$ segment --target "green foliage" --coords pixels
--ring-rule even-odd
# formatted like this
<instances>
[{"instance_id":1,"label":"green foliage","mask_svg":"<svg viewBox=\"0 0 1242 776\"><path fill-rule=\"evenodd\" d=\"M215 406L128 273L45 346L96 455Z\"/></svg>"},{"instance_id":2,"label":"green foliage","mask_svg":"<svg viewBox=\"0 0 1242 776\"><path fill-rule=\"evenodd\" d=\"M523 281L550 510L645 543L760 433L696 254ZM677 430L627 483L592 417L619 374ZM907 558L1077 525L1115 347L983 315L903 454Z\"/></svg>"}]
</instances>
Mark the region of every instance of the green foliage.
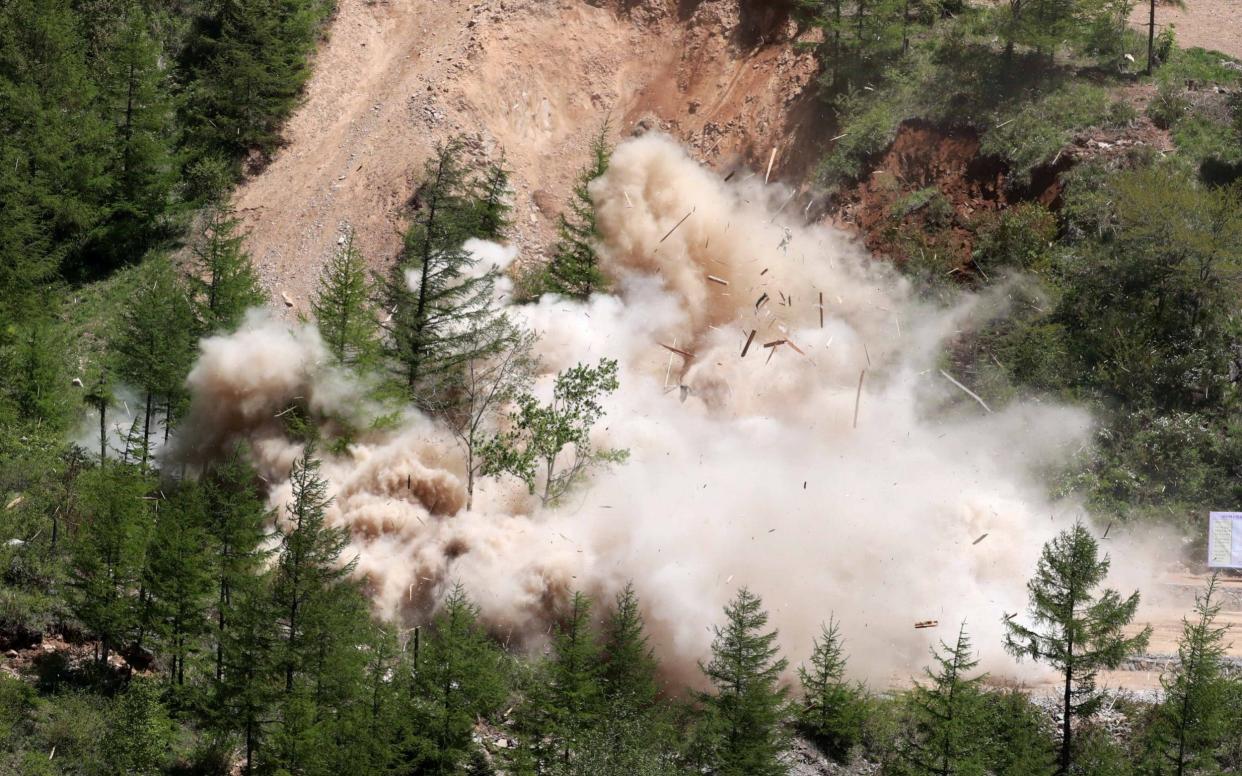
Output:
<instances>
[{"instance_id":1,"label":"green foliage","mask_svg":"<svg viewBox=\"0 0 1242 776\"><path fill-rule=\"evenodd\" d=\"M595 450L590 439L592 428L605 413L600 399L618 389L616 360L602 359L595 367L580 364L557 374L550 404L542 404L531 394L525 393L516 398L517 409L510 414L508 429L490 438L482 447L483 475L492 477L506 472L521 479L533 495L541 471L543 484L541 499L544 504L554 503L562 497L594 467L625 460L629 451L614 449ZM567 448L572 448L572 456L566 465Z\"/></svg>"},{"instance_id":2,"label":"green foliage","mask_svg":"<svg viewBox=\"0 0 1242 776\"><path fill-rule=\"evenodd\" d=\"M169 681L180 687L185 686L187 662L201 649L201 641L208 629L206 614L213 589L211 569L210 540L203 494L197 485L186 483L166 501L157 502L157 512L144 572L144 586L153 610L153 631L157 646L168 658Z\"/></svg>"},{"instance_id":3,"label":"green foliage","mask_svg":"<svg viewBox=\"0 0 1242 776\"><path fill-rule=\"evenodd\" d=\"M1005 614L1005 649L1020 660L1027 657L1047 664L1063 676L1064 691L1059 769L1067 773L1072 763L1073 751L1072 732L1073 720L1090 718L1099 708L1102 696L1096 691L1095 678L1101 668L1115 668L1128 657L1145 648L1151 631L1150 626L1134 636L1126 636L1123 631L1133 619L1139 603L1138 591L1123 599L1112 589L1096 590L1107 574L1110 564L1109 556L1099 557L1097 543L1082 523L1076 523L1044 546L1034 577L1028 583L1031 627L1020 624L1013 614Z\"/></svg>"},{"instance_id":4,"label":"green foliage","mask_svg":"<svg viewBox=\"0 0 1242 776\"><path fill-rule=\"evenodd\" d=\"M202 335L231 332L240 324L247 309L267 303L267 295L261 285L250 258L243 248L243 236L237 233L240 223L230 211L218 208L213 210L199 242L194 249L194 262L188 279L198 331Z\"/></svg>"},{"instance_id":5,"label":"green foliage","mask_svg":"<svg viewBox=\"0 0 1242 776\"><path fill-rule=\"evenodd\" d=\"M798 667L798 674L802 690L802 699L797 708L797 720L799 728L837 762L845 762L851 750L861 741L865 714L865 691L861 686L852 684L845 678L846 660L838 623L831 618L828 623L822 626L820 635L813 643L809 669L804 665Z\"/></svg>"},{"instance_id":6,"label":"green foliage","mask_svg":"<svg viewBox=\"0 0 1242 776\"><path fill-rule=\"evenodd\" d=\"M561 214L558 225L558 242L553 246L551 260L541 272L539 288L528 290L534 296L550 293L585 299L593 293L608 291L608 279L601 270L597 246L600 238L594 202L590 192L590 182L604 175L608 168L611 151L607 138L609 128L607 121L592 142L591 151L592 159L575 184L569 214Z\"/></svg>"},{"instance_id":7,"label":"green foliage","mask_svg":"<svg viewBox=\"0 0 1242 776\"><path fill-rule=\"evenodd\" d=\"M980 149L982 153L1000 157L1010 163L1010 180L1021 185L1029 182L1031 172L1041 164L1049 163L1070 140L1074 130L1105 123L1109 109L1106 90L1095 85L1073 82L1022 105L1004 120L1003 126L996 126L985 133Z\"/></svg>"},{"instance_id":8,"label":"green foliage","mask_svg":"<svg viewBox=\"0 0 1242 776\"><path fill-rule=\"evenodd\" d=\"M403 254L382 284L383 307L392 314L383 325L387 334L385 348L394 376L402 381L410 398L422 408L448 410L463 367L468 361L498 353L514 335L513 327L503 312L494 309L494 286L499 273L493 268L480 272L477 259L461 246L472 235L478 224L467 172L459 158L462 152L460 140L440 146L427 164L418 197L419 205L406 235Z\"/></svg>"},{"instance_id":9,"label":"green foliage","mask_svg":"<svg viewBox=\"0 0 1242 776\"><path fill-rule=\"evenodd\" d=\"M157 776L163 772L173 734L173 726L159 698L156 684L152 680L134 679L123 693L113 703L108 725L109 733L103 742L104 758L107 764L107 773L119 776Z\"/></svg>"},{"instance_id":10,"label":"green foliage","mask_svg":"<svg viewBox=\"0 0 1242 776\"><path fill-rule=\"evenodd\" d=\"M317 293L311 303L318 329L330 351L340 364L356 367L366 367L374 364L378 355L378 337L379 327L370 300L372 296L365 259L354 243L353 230L344 234L344 240L321 272Z\"/></svg>"},{"instance_id":11,"label":"green foliage","mask_svg":"<svg viewBox=\"0 0 1242 776\"><path fill-rule=\"evenodd\" d=\"M978 665L963 623L953 646L943 642L931 651L936 668L925 668L928 683L916 685L909 698L913 723L911 732L906 741L905 755L915 773L943 776L986 773L984 740L978 733L983 725L981 684L983 676L967 678L966 674Z\"/></svg>"},{"instance_id":12,"label":"green foliage","mask_svg":"<svg viewBox=\"0 0 1242 776\"><path fill-rule=\"evenodd\" d=\"M477 175L474 184L475 191L473 196L474 224L470 231L473 236L483 240L497 241L503 239L512 224L511 213L513 208L509 201L511 190L509 182L510 171L505 169L503 156L500 161L489 165Z\"/></svg>"},{"instance_id":13,"label":"green foliage","mask_svg":"<svg viewBox=\"0 0 1242 776\"><path fill-rule=\"evenodd\" d=\"M644 631L644 623L633 584L629 583L617 594L613 609L605 623L601 647L602 658L601 681L603 694L613 708L622 707L646 709L655 703L657 691L655 677L657 661Z\"/></svg>"},{"instance_id":14,"label":"green foliage","mask_svg":"<svg viewBox=\"0 0 1242 776\"><path fill-rule=\"evenodd\" d=\"M1147 108L1148 115L1158 127L1167 129L1176 125L1188 111L1190 107L1189 102L1185 96L1183 84L1176 82L1170 78L1161 78L1156 93Z\"/></svg>"},{"instance_id":15,"label":"green foliage","mask_svg":"<svg viewBox=\"0 0 1242 776\"><path fill-rule=\"evenodd\" d=\"M562 740L562 760L568 762L578 731L592 727L601 711L602 699L600 673L600 652L590 617L592 601L579 592L575 592L569 607L556 627L549 669L552 688L551 697L555 725Z\"/></svg>"},{"instance_id":16,"label":"green foliage","mask_svg":"<svg viewBox=\"0 0 1242 776\"><path fill-rule=\"evenodd\" d=\"M985 215L977 227L973 258L975 262L988 267L1000 266L1023 270L1036 270L1046 263L1058 231L1057 223L1051 212L1043 205L1036 203L1021 203L1012 207Z\"/></svg>"},{"instance_id":17,"label":"green foliage","mask_svg":"<svg viewBox=\"0 0 1242 776\"><path fill-rule=\"evenodd\" d=\"M1177 663L1160 678L1164 694L1151 735L1158 762L1153 767L1153 774L1208 773L1218 767L1214 756L1228 735L1229 725L1229 680L1225 675L1224 657L1227 646L1224 641L1229 627L1215 624L1222 605L1213 599L1217 592L1218 576L1214 573L1203 592L1196 596L1195 620L1183 619L1183 635L1179 642Z\"/></svg>"},{"instance_id":18,"label":"green foliage","mask_svg":"<svg viewBox=\"0 0 1242 776\"><path fill-rule=\"evenodd\" d=\"M777 631L764 632L769 617L762 607L762 600L744 587L725 608L726 625L715 629L711 661L699 666L715 689L715 693L704 693L699 697L707 710L712 749L707 759L712 772L730 776L760 776L785 772L779 757L786 747L786 736L781 725L786 709L787 688L779 684L780 676L787 666L776 645Z\"/></svg>"}]
</instances>

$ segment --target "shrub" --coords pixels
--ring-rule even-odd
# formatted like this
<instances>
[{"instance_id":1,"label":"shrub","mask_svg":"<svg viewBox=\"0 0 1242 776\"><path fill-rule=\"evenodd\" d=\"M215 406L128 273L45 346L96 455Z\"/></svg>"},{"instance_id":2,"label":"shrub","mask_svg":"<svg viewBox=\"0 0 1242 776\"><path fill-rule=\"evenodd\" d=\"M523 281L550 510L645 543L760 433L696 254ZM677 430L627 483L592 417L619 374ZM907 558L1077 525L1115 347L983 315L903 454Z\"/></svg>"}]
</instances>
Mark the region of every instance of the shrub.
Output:
<instances>
[{"instance_id":1,"label":"shrub","mask_svg":"<svg viewBox=\"0 0 1242 776\"><path fill-rule=\"evenodd\" d=\"M1182 88L1170 78L1165 78L1159 83L1156 94L1149 104L1147 111L1148 115L1157 126L1163 129L1168 129L1176 125L1189 109L1189 102L1186 98Z\"/></svg>"},{"instance_id":2,"label":"shrub","mask_svg":"<svg viewBox=\"0 0 1242 776\"><path fill-rule=\"evenodd\" d=\"M1032 269L1045 258L1057 234L1057 224L1054 216L1046 207L1038 203L1021 203L1009 209L987 214L981 218L976 234L974 257L977 262L1023 269Z\"/></svg>"}]
</instances>

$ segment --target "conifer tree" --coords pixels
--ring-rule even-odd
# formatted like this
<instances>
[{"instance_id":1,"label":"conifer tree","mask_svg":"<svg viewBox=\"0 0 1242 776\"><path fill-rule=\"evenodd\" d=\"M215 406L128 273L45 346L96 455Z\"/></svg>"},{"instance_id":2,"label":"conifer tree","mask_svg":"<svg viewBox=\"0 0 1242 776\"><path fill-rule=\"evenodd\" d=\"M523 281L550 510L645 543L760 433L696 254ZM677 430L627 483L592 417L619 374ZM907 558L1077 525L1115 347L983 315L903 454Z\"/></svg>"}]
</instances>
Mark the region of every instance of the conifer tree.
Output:
<instances>
[{"instance_id":1,"label":"conifer tree","mask_svg":"<svg viewBox=\"0 0 1242 776\"><path fill-rule=\"evenodd\" d=\"M354 242L354 233L350 229L344 236L344 240L324 268L320 276L318 289L311 305L319 331L330 351L339 363L355 367L371 366L377 354L379 325L370 302L372 295L365 260Z\"/></svg>"},{"instance_id":2,"label":"conifer tree","mask_svg":"<svg viewBox=\"0 0 1242 776\"><path fill-rule=\"evenodd\" d=\"M864 699L862 689L845 680L846 659L837 621L830 618L829 622L822 626L820 636L814 640L809 669L804 665L799 667L798 672L803 694L797 717L799 725L825 752L838 761L844 761L850 750L861 738L864 716Z\"/></svg>"},{"instance_id":3,"label":"conifer tree","mask_svg":"<svg viewBox=\"0 0 1242 776\"><path fill-rule=\"evenodd\" d=\"M320 475L313 444L308 444L290 474L292 493L284 521L277 528L280 540L274 591L276 607L284 640L282 657L286 693L293 692L295 677L307 671L316 645L309 641L310 622L316 617L323 617L334 587L341 583L352 569L353 563L341 564L340 557L349 540L344 530L325 525L326 509L331 500L327 493L327 483Z\"/></svg>"},{"instance_id":4,"label":"conifer tree","mask_svg":"<svg viewBox=\"0 0 1242 776\"><path fill-rule=\"evenodd\" d=\"M107 735L103 741L104 758L110 774L130 776L157 776L165 772L162 767L167 760L174 733L173 724L159 698L157 685L152 680L135 677L130 682L126 690L113 701Z\"/></svg>"},{"instance_id":5,"label":"conifer tree","mask_svg":"<svg viewBox=\"0 0 1242 776\"><path fill-rule=\"evenodd\" d=\"M1101 698L1095 687L1096 673L1103 668L1115 668L1129 656L1145 648L1150 634L1150 626L1135 636L1126 637L1123 629L1133 620L1139 601L1137 590L1124 600L1112 589L1096 590L1107 574L1110 564L1109 556L1099 557L1097 542L1080 522L1045 544L1034 576L1028 583L1030 598L1029 616L1034 627L1027 627L1015 621L1015 615L1008 614L1004 617L1006 650L1019 659L1029 657L1055 668L1063 678L1062 721L1057 774L1069 773L1073 760L1073 720L1091 717L1098 708Z\"/></svg>"},{"instance_id":6,"label":"conifer tree","mask_svg":"<svg viewBox=\"0 0 1242 776\"><path fill-rule=\"evenodd\" d=\"M657 662L653 651L648 644L637 596L632 583L627 583L621 592L617 594L613 609L605 624L602 648L602 690L609 703L641 710L649 707L655 703L657 691L655 676Z\"/></svg>"},{"instance_id":7,"label":"conifer tree","mask_svg":"<svg viewBox=\"0 0 1242 776\"><path fill-rule=\"evenodd\" d=\"M514 334L507 316L494 309L494 288L498 274L494 268L480 272L477 259L461 247L474 227L473 206L460 156L460 140L440 146L435 156L428 160L419 197L420 205L406 234L403 254L382 285L383 304L391 317L383 324L387 334L386 351L395 374L404 384L412 400L424 408L443 410L452 402L452 390L466 361L496 353Z\"/></svg>"},{"instance_id":8,"label":"conifer tree","mask_svg":"<svg viewBox=\"0 0 1242 776\"><path fill-rule=\"evenodd\" d=\"M713 772L729 776L760 776L785 773L779 757L786 747L786 736L780 725L785 712L787 688L779 684L780 676L787 666L787 660L778 656L777 631L765 632L768 616L759 597L743 587L725 608L726 625L715 629L711 662L699 666L715 688L715 692L701 695L709 715L714 716L717 741L711 765Z\"/></svg>"},{"instance_id":9,"label":"conifer tree","mask_svg":"<svg viewBox=\"0 0 1242 776\"><path fill-rule=\"evenodd\" d=\"M585 299L593 293L607 291L608 280L599 266L600 260L597 249L600 237L594 203L589 188L591 183L607 171L611 153L607 138L609 127L607 121L591 144L591 163L581 174L574 188L570 212L560 216L558 227L558 240L552 249L552 257L546 269L541 291Z\"/></svg>"},{"instance_id":10,"label":"conifer tree","mask_svg":"<svg viewBox=\"0 0 1242 776\"><path fill-rule=\"evenodd\" d=\"M237 233L239 222L230 211L217 209L212 212L210 221L194 251L193 271L189 278L199 332L204 335L219 332L230 332L240 323L247 309L265 304L268 299L250 259L243 246L244 237Z\"/></svg>"},{"instance_id":11,"label":"conifer tree","mask_svg":"<svg viewBox=\"0 0 1242 776\"><path fill-rule=\"evenodd\" d=\"M545 504L554 503L563 496L594 467L624 461L629 455L625 449L594 449L590 437L594 424L605 414L600 399L618 389L616 360L602 358L596 366L580 364L557 374L551 402L543 405L531 394L525 393L517 397L515 410L509 414L509 429L491 437L481 448L482 475L495 476L505 473L515 476L526 484L531 494L535 493L537 479L542 479L541 501ZM571 448L572 456L565 462Z\"/></svg>"},{"instance_id":12,"label":"conifer tree","mask_svg":"<svg viewBox=\"0 0 1242 776\"><path fill-rule=\"evenodd\" d=\"M474 225L471 231L471 236L486 240L495 241L503 239L511 224L512 207L508 200L510 195L509 172L504 166L505 161L503 157L497 162L487 165L474 181Z\"/></svg>"},{"instance_id":13,"label":"conifer tree","mask_svg":"<svg viewBox=\"0 0 1242 776\"><path fill-rule=\"evenodd\" d=\"M973 654L963 621L955 643L951 646L942 641L937 649L930 650L936 667L924 668L928 683L916 685L910 696L914 723L912 734L907 738L905 754L915 773L933 776L952 776L956 774L983 774L985 770L984 750L979 730L983 727L981 685L983 675L969 678L965 675L979 664Z\"/></svg>"},{"instance_id":14,"label":"conifer tree","mask_svg":"<svg viewBox=\"0 0 1242 776\"><path fill-rule=\"evenodd\" d=\"M592 726L601 712L600 671L600 654L590 618L592 601L580 592L575 592L568 610L556 627L550 669L553 701L562 743L561 759L568 764L573 743L579 732Z\"/></svg>"},{"instance_id":15,"label":"conifer tree","mask_svg":"<svg viewBox=\"0 0 1242 776\"><path fill-rule=\"evenodd\" d=\"M186 483L164 503L160 501L148 554L144 586L153 604L155 636L168 663L169 681L178 687L184 686L187 662L200 648L202 639L208 628L207 614L213 590L209 537L202 494L196 484Z\"/></svg>"},{"instance_id":16,"label":"conifer tree","mask_svg":"<svg viewBox=\"0 0 1242 776\"><path fill-rule=\"evenodd\" d=\"M1223 642L1229 627L1215 625L1222 606L1215 598L1219 576L1213 574L1203 592L1196 596L1195 620L1183 619L1183 634L1178 646L1178 661L1160 678L1165 697L1159 707L1153 733L1160 760L1153 771L1157 774L1208 773L1216 767L1213 756L1226 737L1229 723L1228 691L1224 659L1228 646Z\"/></svg>"},{"instance_id":17,"label":"conifer tree","mask_svg":"<svg viewBox=\"0 0 1242 776\"><path fill-rule=\"evenodd\" d=\"M1004 691L985 693L983 697L984 708L981 713L983 733L988 739L988 767L997 776L1026 776L1031 773L1050 773L1054 769L1055 757L1052 733L1052 720L1039 708L1033 704L1025 691L1016 688Z\"/></svg>"},{"instance_id":18,"label":"conifer tree","mask_svg":"<svg viewBox=\"0 0 1242 776\"><path fill-rule=\"evenodd\" d=\"M204 476L203 488L209 549L213 557L210 567L213 579L214 603L215 681L220 682L224 671L224 650L233 626L232 617L238 610L239 603L233 599L238 591L247 590L261 570L270 552L265 549L267 509L255 487L257 476L247 461L244 449L239 446Z\"/></svg>"},{"instance_id":19,"label":"conifer tree","mask_svg":"<svg viewBox=\"0 0 1242 776\"><path fill-rule=\"evenodd\" d=\"M166 258L159 258L148 262L138 276L137 285L126 306L115 346L119 356L122 376L130 383L140 388L145 398L141 429L142 441L140 465L145 469L149 455L158 400L178 395L193 358L192 314L188 297Z\"/></svg>"},{"instance_id":20,"label":"conifer tree","mask_svg":"<svg viewBox=\"0 0 1242 776\"><path fill-rule=\"evenodd\" d=\"M278 637L275 621L276 613L271 596L271 580L267 573L237 578L231 586L227 610L228 629L221 631L219 675L213 685L212 712L213 727L220 732L240 735L244 754L243 773L249 776L256 771L271 724L271 709L281 694L283 666L278 655Z\"/></svg>"},{"instance_id":21,"label":"conifer tree","mask_svg":"<svg viewBox=\"0 0 1242 776\"><path fill-rule=\"evenodd\" d=\"M136 594L140 584L148 534L146 507L143 498L146 492L146 482L133 467L118 464L83 473L80 495L80 507L83 517L72 550L72 585L75 592L73 607L76 615L99 642L98 657L105 665L111 651L120 647L135 630L138 620L138 605Z\"/></svg>"},{"instance_id":22,"label":"conifer tree","mask_svg":"<svg viewBox=\"0 0 1242 776\"><path fill-rule=\"evenodd\" d=\"M172 109L161 69L159 44L151 37L149 17L138 3L131 3L125 9L113 42L105 54L101 82L106 114L114 128L109 174L113 185L101 248L114 257L112 264L138 260L163 229L162 221L170 203L175 170L172 147Z\"/></svg>"},{"instance_id":23,"label":"conifer tree","mask_svg":"<svg viewBox=\"0 0 1242 776\"><path fill-rule=\"evenodd\" d=\"M55 321L44 318L35 318L14 329L14 346L7 351L0 350L0 368L4 369L6 376L5 384L0 387L0 395L12 403L19 419L56 433L65 430L72 416L70 398L67 392L69 381L66 359L67 346L60 328Z\"/></svg>"},{"instance_id":24,"label":"conifer tree","mask_svg":"<svg viewBox=\"0 0 1242 776\"><path fill-rule=\"evenodd\" d=\"M455 772L466 756L475 719L496 709L505 698L505 689L500 667L500 655L478 623L478 611L461 586L457 584L445 599L416 665L412 666L414 692L417 698L407 747L411 758L425 773L446 774Z\"/></svg>"}]
</instances>

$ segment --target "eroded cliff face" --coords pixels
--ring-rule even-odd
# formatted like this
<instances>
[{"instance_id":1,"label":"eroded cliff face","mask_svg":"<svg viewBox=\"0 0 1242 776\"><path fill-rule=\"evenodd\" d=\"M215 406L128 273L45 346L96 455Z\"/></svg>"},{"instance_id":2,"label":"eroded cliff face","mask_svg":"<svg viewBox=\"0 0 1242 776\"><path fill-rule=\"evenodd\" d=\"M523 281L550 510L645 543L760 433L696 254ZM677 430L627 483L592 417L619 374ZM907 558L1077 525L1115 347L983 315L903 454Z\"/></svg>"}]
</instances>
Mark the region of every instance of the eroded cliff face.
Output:
<instances>
[{"instance_id":1,"label":"eroded cliff face","mask_svg":"<svg viewBox=\"0 0 1242 776\"><path fill-rule=\"evenodd\" d=\"M270 290L304 310L319 270L348 226L374 266L383 266L397 254L407 207L425 160L437 144L458 135L477 158L502 159L513 174L515 228L511 237L525 257L535 257L554 238L556 218L587 156L589 141L608 120L613 139L661 128L686 144L695 157L721 170L743 163L765 171L774 148L773 177L801 179L818 152L810 139L827 119L810 88L815 70L812 58L793 49L794 28L781 4L712 0L619 0L594 4L579 0L343 0L319 54L304 103L287 126L287 145L238 191L233 201L249 232L248 245Z\"/></svg>"}]
</instances>

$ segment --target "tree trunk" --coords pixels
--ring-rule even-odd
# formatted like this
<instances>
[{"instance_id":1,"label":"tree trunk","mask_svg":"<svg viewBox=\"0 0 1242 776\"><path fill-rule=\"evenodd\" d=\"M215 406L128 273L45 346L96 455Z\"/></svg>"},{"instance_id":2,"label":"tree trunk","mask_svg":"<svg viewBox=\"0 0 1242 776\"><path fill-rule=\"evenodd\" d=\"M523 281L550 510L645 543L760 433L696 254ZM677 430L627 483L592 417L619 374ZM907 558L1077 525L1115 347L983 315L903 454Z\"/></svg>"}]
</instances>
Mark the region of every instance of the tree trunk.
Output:
<instances>
[{"instance_id":1,"label":"tree trunk","mask_svg":"<svg viewBox=\"0 0 1242 776\"><path fill-rule=\"evenodd\" d=\"M1149 29L1146 74L1149 75L1153 72L1154 62L1154 36L1155 26L1156 0L1150 0L1149 13Z\"/></svg>"},{"instance_id":2,"label":"tree trunk","mask_svg":"<svg viewBox=\"0 0 1242 776\"><path fill-rule=\"evenodd\" d=\"M141 469L145 474L149 455L150 437L150 429L152 414L152 409L153 395L151 391L147 391L145 409L141 464Z\"/></svg>"}]
</instances>

